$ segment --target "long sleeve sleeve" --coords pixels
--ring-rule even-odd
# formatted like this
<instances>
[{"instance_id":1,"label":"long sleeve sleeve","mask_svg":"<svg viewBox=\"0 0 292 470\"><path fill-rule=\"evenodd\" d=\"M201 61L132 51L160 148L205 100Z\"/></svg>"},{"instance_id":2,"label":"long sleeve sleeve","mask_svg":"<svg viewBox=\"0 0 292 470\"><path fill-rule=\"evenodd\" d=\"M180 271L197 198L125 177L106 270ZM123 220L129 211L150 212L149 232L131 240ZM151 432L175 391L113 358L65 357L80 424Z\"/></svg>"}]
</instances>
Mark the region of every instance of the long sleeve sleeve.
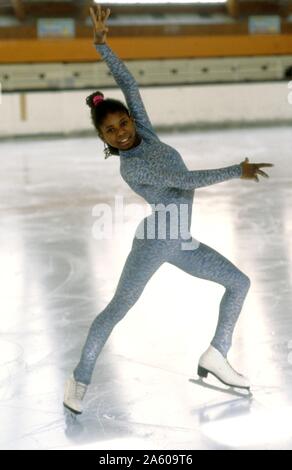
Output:
<instances>
[{"instance_id":1,"label":"long sleeve sleeve","mask_svg":"<svg viewBox=\"0 0 292 470\"><path fill-rule=\"evenodd\" d=\"M121 89L125 97L129 109L135 121L153 131L153 128L143 103L136 80L123 62L112 50L106 43L102 44L96 44L96 49L100 54L108 66L117 84Z\"/></svg>"},{"instance_id":2,"label":"long sleeve sleeve","mask_svg":"<svg viewBox=\"0 0 292 470\"><path fill-rule=\"evenodd\" d=\"M161 187L171 187L186 190L190 190L207 186L226 181L230 179L241 177L242 172L241 164L238 164L219 169L186 171L173 172L165 170L155 172L144 160L132 159L130 167L125 172L124 176L126 180L141 184L157 185Z\"/></svg>"}]
</instances>

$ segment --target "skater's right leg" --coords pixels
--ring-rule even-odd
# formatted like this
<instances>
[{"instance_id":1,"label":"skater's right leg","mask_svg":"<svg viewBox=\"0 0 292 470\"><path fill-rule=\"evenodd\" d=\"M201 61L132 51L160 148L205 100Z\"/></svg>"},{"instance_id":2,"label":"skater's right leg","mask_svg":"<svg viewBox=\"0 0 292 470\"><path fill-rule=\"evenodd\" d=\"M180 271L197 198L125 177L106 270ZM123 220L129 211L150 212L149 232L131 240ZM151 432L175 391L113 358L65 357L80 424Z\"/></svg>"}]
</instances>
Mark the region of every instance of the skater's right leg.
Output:
<instances>
[{"instance_id":1,"label":"skater's right leg","mask_svg":"<svg viewBox=\"0 0 292 470\"><path fill-rule=\"evenodd\" d=\"M114 297L104 310L98 315L91 325L87 339L82 352L80 361L74 371L74 376L75 380L87 385L90 383L92 375L97 358L114 327L126 314L137 301L141 295L147 283L160 266L165 262L165 244L158 240L140 240L134 239L132 249L128 256L119 281Z\"/></svg>"}]
</instances>

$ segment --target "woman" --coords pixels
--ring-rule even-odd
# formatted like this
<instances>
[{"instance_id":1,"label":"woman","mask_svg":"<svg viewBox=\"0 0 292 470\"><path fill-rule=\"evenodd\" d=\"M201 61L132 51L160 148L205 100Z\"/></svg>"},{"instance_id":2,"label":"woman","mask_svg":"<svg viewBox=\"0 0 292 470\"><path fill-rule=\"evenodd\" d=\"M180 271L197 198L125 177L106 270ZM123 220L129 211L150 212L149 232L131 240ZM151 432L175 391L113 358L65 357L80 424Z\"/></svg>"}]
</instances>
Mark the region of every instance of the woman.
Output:
<instances>
[{"instance_id":1,"label":"woman","mask_svg":"<svg viewBox=\"0 0 292 470\"><path fill-rule=\"evenodd\" d=\"M189 171L178 152L168 145L160 141L153 128L143 104L136 81L123 63L113 52L106 43L107 28L106 22L110 14L110 10L103 11L99 5L95 11L91 7L90 12L94 28L94 41L97 50L106 62L113 76L124 94L128 107L116 100L104 99L102 92L95 92L86 99L91 109L91 116L100 138L104 141L106 157L117 154L120 158L120 173L129 186L152 206L153 212L139 224L115 293L111 301L92 323L79 363L66 383L64 405L75 413L82 413L82 401L91 378L97 357L114 327L137 301L141 295L148 281L163 263L168 262L194 276L222 284L226 289L221 301L218 324L213 338L209 347L199 359L198 376L205 377L210 373L217 377L223 383L231 386L249 389L250 385L248 379L235 371L229 364L226 358L231 345L233 332L244 301L250 286L249 278L224 257L203 243L193 239L190 233L192 206L195 189L235 178L246 178L258 181L258 175L269 177L259 167L274 166L270 164L250 164L246 158L244 162L224 168L213 170ZM166 217L170 205L176 210L177 218L167 222Z\"/></svg>"}]
</instances>

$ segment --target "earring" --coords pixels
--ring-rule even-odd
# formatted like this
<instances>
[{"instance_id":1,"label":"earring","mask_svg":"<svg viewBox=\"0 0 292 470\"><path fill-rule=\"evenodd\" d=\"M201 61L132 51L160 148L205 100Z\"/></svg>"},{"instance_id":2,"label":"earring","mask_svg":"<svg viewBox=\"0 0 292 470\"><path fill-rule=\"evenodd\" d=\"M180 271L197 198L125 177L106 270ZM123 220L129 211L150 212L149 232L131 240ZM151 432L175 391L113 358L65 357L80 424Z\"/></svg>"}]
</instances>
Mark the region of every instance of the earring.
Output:
<instances>
[{"instance_id":1,"label":"earring","mask_svg":"<svg viewBox=\"0 0 292 470\"><path fill-rule=\"evenodd\" d=\"M111 153L109 147L106 146L105 141L104 143L104 153L105 157L104 158L106 159L111 156Z\"/></svg>"}]
</instances>

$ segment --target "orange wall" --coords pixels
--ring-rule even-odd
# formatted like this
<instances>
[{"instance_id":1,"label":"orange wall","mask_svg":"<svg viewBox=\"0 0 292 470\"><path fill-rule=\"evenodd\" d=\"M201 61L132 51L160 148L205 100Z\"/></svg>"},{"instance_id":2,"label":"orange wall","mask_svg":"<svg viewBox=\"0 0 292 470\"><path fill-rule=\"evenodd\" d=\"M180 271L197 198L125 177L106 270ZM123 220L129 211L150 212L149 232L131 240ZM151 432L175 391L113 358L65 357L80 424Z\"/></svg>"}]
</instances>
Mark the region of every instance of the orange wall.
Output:
<instances>
[{"instance_id":1,"label":"orange wall","mask_svg":"<svg viewBox=\"0 0 292 470\"><path fill-rule=\"evenodd\" d=\"M128 37L112 38L107 42L122 59L145 59L203 57L272 55L283 54L287 55L292 54L292 35L268 35L207 36L159 37ZM98 57L91 40L81 38L79 39L40 39L0 41L0 63L50 62L68 61L72 62L95 61Z\"/></svg>"}]
</instances>

